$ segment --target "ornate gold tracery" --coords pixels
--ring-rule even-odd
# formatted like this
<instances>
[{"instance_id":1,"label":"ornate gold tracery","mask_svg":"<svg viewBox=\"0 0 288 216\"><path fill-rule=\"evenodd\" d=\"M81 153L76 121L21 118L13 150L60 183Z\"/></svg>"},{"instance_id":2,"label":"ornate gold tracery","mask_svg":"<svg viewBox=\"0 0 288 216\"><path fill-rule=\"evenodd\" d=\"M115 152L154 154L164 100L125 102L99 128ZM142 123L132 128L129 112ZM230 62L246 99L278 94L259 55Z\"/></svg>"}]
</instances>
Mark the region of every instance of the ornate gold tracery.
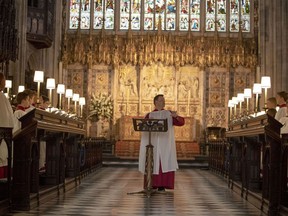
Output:
<instances>
[{"instance_id":1,"label":"ornate gold tracery","mask_svg":"<svg viewBox=\"0 0 288 216\"><path fill-rule=\"evenodd\" d=\"M159 61L168 66L173 65L177 68L189 64L200 68L216 66L229 68L241 66L253 69L257 66L257 48L255 38L243 38L242 32L235 38L229 37L220 37L216 32L214 37L193 37L192 33L176 35L158 30L155 34L147 32L141 35L134 35L130 30L124 35L110 35L103 30L96 34L91 33L87 34L81 34L79 30L74 34L65 34L62 46L62 59L64 66L70 64L78 63L86 65L90 68L94 65L102 64L111 65L116 68L120 65L128 64L137 65L141 68L145 65L149 65Z\"/></svg>"}]
</instances>

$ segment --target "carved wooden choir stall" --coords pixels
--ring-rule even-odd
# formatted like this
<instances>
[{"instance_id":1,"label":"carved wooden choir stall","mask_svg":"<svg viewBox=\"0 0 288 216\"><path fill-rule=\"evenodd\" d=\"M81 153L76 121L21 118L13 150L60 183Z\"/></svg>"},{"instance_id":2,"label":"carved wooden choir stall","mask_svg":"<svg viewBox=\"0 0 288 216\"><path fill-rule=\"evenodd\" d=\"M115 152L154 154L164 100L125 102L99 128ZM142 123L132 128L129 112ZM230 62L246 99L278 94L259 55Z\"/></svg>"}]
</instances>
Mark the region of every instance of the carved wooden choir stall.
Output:
<instances>
[{"instance_id":1,"label":"carved wooden choir stall","mask_svg":"<svg viewBox=\"0 0 288 216\"><path fill-rule=\"evenodd\" d=\"M218 139L217 147L215 147L215 143L211 143L209 160L214 162L210 165L210 169L222 173L228 173L228 181L229 187L240 194L244 198L269 215L287 214L288 201L287 190L287 135L280 136L280 129L283 125L268 115L261 115L261 116L243 119L239 119L231 123L226 134L226 139Z\"/></svg>"},{"instance_id":2,"label":"carved wooden choir stall","mask_svg":"<svg viewBox=\"0 0 288 216\"><path fill-rule=\"evenodd\" d=\"M0 181L0 195L1 193L0 208L0 213L3 206L5 206L4 202L10 200L12 209L28 210L39 205L49 198L56 197L60 194L77 186L85 173L89 172L102 165L102 144L103 140L94 138L85 138L85 133L84 122L80 119L75 119L67 115L60 112L56 113L52 113L38 109L34 110L21 117L22 129L13 135L13 163L11 163L11 156L12 150L11 146L12 140L12 131L5 128L0 128L1 139L5 139L9 151L8 164L8 176L7 181ZM39 171L39 164L41 142L46 142L46 160L45 171ZM6 203L7 209L10 203ZM11 170L12 178L10 172Z\"/></svg>"}]
</instances>

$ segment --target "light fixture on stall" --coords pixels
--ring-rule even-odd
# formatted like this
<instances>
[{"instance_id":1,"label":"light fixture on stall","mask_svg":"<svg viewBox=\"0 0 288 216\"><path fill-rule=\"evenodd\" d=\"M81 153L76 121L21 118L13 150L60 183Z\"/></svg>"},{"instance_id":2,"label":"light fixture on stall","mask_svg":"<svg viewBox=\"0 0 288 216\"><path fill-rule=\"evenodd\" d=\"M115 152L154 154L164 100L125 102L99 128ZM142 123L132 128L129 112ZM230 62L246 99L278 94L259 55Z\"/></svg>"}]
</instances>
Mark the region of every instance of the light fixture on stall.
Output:
<instances>
[{"instance_id":1,"label":"light fixture on stall","mask_svg":"<svg viewBox=\"0 0 288 216\"><path fill-rule=\"evenodd\" d=\"M44 81L44 72L42 71L35 71L34 76L34 82L37 82L37 103L39 103L40 95L40 83Z\"/></svg>"},{"instance_id":2,"label":"light fixture on stall","mask_svg":"<svg viewBox=\"0 0 288 216\"><path fill-rule=\"evenodd\" d=\"M237 97L232 97L232 101L234 105L234 117L238 116L237 115L237 107L238 101Z\"/></svg>"},{"instance_id":3,"label":"light fixture on stall","mask_svg":"<svg viewBox=\"0 0 288 216\"><path fill-rule=\"evenodd\" d=\"M259 94L262 94L261 85L261 83L254 83L253 88L253 94L257 95L256 96L255 112L256 113L257 113L259 108L258 104L258 100Z\"/></svg>"},{"instance_id":4,"label":"light fixture on stall","mask_svg":"<svg viewBox=\"0 0 288 216\"><path fill-rule=\"evenodd\" d=\"M49 91L49 98L51 104L52 102L52 90L55 89L56 85L55 84L55 79L53 78L48 78L46 82L46 89L50 90Z\"/></svg>"},{"instance_id":5,"label":"light fixture on stall","mask_svg":"<svg viewBox=\"0 0 288 216\"><path fill-rule=\"evenodd\" d=\"M77 116L77 103L79 100L80 95L78 94L73 94L72 101L74 101L74 111Z\"/></svg>"},{"instance_id":6,"label":"light fixture on stall","mask_svg":"<svg viewBox=\"0 0 288 216\"><path fill-rule=\"evenodd\" d=\"M233 110L232 110L234 106L234 104L232 100L230 100L228 101L229 113L229 119L231 122L232 118Z\"/></svg>"},{"instance_id":7,"label":"light fixture on stall","mask_svg":"<svg viewBox=\"0 0 288 216\"><path fill-rule=\"evenodd\" d=\"M63 84L58 84L57 87L57 92L59 95L59 107L58 107L61 111L62 107L62 94L65 94L65 85Z\"/></svg>"},{"instance_id":8,"label":"light fixture on stall","mask_svg":"<svg viewBox=\"0 0 288 216\"><path fill-rule=\"evenodd\" d=\"M73 96L73 90L71 89L66 89L65 97L68 99L67 111L70 112L70 101Z\"/></svg>"},{"instance_id":9,"label":"light fixture on stall","mask_svg":"<svg viewBox=\"0 0 288 216\"><path fill-rule=\"evenodd\" d=\"M261 79L261 87L264 88L265 92L264 93L264 106L266 110L267 107L267 89L270 88L271 88L271 80L269 76L262 76Z\"/></svg>"},{"instance_id":10,"label":"light fixture on stall","mask_svg":"<svg viewBox=\"0 0 288 216\"><path fill-rule=\"evenodd\" d=\"M5 83L5 88L7 88L7 96L5 97L10 98L10 92L9 92L12 87L12 80L6 80Z\"/></svg>"},{"instance_id":11,"label":"light fixture on stall","mask_svg":"<svg viewBox=\"0 0 288 216\"><path fill-rule=\"evenodd\" d=\"M237 99L239 103L239 109L240 107L239 112L241 116L242 113L242 102L244 102L244 93L238 93L237 95Z\"/></svg>"},{"instance_id":12,"label":"light fixture on stall","mask_svg":"<svg viewBox=\"0 0 288 216\"><path fill-rule=\"evenodd\" d=\"M80 112L80 117L84 116L83 115L83 107L86 103L85 97L81 97L79 98Z\"/></svg>"},{"instance_id":13,"label":"light fixture on stall","mask_svg":"<svg viewBox=\"0 0 288 216\"><path fill-rule=\"evenodd\" d=\"M246 106L247 112L248 115L249 113L249 99L252 98L252 92L251 88L245 88L244 91L244 98L246 98L246 104L247 108Z\"/></svg>"},{"instance_id":14,"label":"light fixture on stall","mask_svg":"<svg viewBox=\"0 0 288 216\"><path fill-rule=\"evenodd\" d=\"M25 86L21 85L19 85L18 88L18 93L23 92L25 90Z\"/></svg>"}]
</instances>

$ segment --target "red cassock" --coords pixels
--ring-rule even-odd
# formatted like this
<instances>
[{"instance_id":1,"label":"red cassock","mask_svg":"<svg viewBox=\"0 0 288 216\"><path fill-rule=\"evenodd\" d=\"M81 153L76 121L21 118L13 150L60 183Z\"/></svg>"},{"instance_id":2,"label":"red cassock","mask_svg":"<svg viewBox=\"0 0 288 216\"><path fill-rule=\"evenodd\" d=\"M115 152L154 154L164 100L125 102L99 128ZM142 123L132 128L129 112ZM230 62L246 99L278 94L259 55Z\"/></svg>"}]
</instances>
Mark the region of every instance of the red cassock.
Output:
<instances>
[{"instance_id":1,"label":"red cassock","mask_svg":"<svg viewBox=\"0 0 288 216\"><path fill-rule=\"evenodd\" d=\"M160 174L153 174L152 181L152 187L155 189L161 187L163 187L167 189L174 189L175 173L175 171L171 171L163 173L162 170L161 164L160 162L159 173ZM173 125L176 126L182 126L185 124L185 120L183 117L177 116L177 118L173 117ZM144 175L144 185L146 181L146 175ZM145 117L145 118L149 118L149 114L148 113ZM159 111L156 109L152 111ZM145 184L144 187L145 189Z\"/></svg>"}]
</instances>

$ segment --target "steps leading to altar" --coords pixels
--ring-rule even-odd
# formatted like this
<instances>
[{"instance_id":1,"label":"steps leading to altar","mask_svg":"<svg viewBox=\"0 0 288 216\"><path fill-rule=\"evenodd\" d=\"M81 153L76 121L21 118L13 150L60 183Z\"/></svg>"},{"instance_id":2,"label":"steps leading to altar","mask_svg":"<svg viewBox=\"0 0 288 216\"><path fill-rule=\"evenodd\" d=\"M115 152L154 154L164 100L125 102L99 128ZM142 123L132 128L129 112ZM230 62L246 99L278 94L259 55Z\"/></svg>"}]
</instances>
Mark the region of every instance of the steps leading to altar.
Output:
<instances>
[{"instance_id":1,"label":"steps leading to altar","mask_svg":"<svg viewBox=\"0 0 288 216\"><path fill-rule=\"evenodd\" d=\"M138 157L121 158L114 155L108 153L104 153L103 156L103 166L129 166L138 167ZM190 168L194 167L203 168L208 168L208 156L202 155L194 155L194 157L190 159L178 159L179 168Z\"/></svg>"}]
</instances>

